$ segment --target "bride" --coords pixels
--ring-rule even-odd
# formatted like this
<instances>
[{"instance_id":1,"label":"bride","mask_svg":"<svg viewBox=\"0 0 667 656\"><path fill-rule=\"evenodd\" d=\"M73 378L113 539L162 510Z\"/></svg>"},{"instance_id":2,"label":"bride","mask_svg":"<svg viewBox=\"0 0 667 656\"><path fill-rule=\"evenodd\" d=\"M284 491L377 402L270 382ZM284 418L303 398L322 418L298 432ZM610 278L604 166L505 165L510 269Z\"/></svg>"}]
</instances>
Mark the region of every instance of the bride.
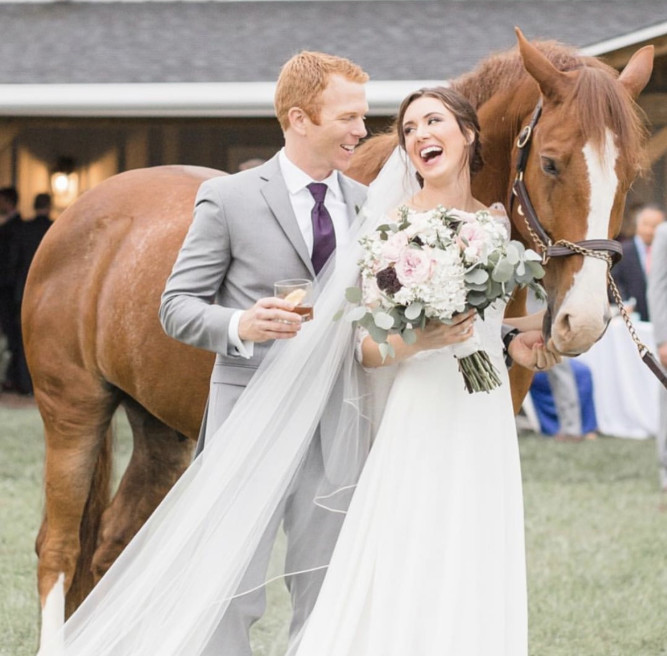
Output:
<instances>
[{"instance_id":1,"label":"bride","mask_svg":"<svg viewBox=\"0 0 667 656\"><path fill-rule=\"evenodd\" d=\"M485 314L484 322L467 314L457 328L463 336L476 331L504 383L486 395L465 392L451 347L452 331L442 324L429 325L410 347L397 336L390 337L396 356L383 362L377 344L367 335L360 343L362 365L370 367L399 363L379 430L354 495L319 596L301 640L291 651L299 656L403 656L408 653L423 656L527 655L527 621L522 494L517 438L501 338L502 306L498 304ZM416 91L403 102L397 120L400 143L424 185L406 201L411 217L441 206L472 214L486 208L471 195L470 176L479 164L478 129L473 109L453 91L439 88ZM505 211L495 207L491 209L502 221Z\"/></svg>"},{"instance_id":2,"label":"bride","mask_svg":"<svg viewBox=\"0 0 667 656\"><path fill-rule=\"evenodd\" d=\"M360 248L350 248L331 270L316 307L315 320L303 325L299 338L276 344L223 426L225 440L214 437L62 630L59 648L48 653L70 656L201 655L232 600L251 590L242 589L244 573L271 517L299 468L315 428L335 431L339 468L332 465L330 482L313 501L312 506L345 513L344 492L355 489L331 562L314 567L328 570L316 606L302 633L293 640L288 652L300 656L483 656L519 656L527 654L526 601L522 498L518 448L506 366L508 354L525 367L546 368L557 358L542 344L537 317L526 320L504 350L501 335L503 306L487 308L484 321L468 312L458 317L456 325L428 324L411 346L392 336L395 356L383 363L378 347L368 336L356 335L348 321L331 321L341 305L345 289L357 282ZM415 215L442 205L467 214L487 209L471 195L470 177L480 165L478 121L470 104L450 89L436 88L415 92L402 103L398 118L400 145L370 189L366 226L360 218L357 235L369 232L399 200ZM475 333L501 375L502 385L487 394L466 393L451 347ZM355 488L358 470L347 463L362 463L370 440L372 417L382 416L369 457ZM390 388L388 395L369 391L367 383L387 371ZM507 220L502 208L491 208L501 222ZM419 185L412 184L411 167L417 170Z\"/></svg>"}]
</instances>

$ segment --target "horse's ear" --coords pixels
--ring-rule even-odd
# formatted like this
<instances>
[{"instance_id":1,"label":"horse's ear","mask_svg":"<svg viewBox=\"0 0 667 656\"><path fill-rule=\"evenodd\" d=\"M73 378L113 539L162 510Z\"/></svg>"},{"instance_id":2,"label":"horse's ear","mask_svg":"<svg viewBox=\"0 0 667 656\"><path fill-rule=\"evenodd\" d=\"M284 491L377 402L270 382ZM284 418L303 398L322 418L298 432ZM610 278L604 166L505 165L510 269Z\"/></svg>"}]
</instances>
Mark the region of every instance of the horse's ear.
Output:
<instances>
[{"instance_id":1,"label":"horse's ear","mask_svg":"<svg viewBox=\"0 0 667 656\"><path fill-rule=\"evenodd\" d=\"M649 81L653 69L654 53L654 45L649 45L643 47L634 53L618 78L619 82L624 86L634 99L636 99Z\"/></svg>"},{"instance_id":2,"label":"horse's ear","mask_svg":"<svg viewBox=\"0 0 667 656\"><path fill-rule=\"evenodd\" d=\"M567 88L572 84L567 75L560 71L549 61L547 57L527 40L519 28L515 26L515 31L518 41L520 54L527 72L533 77L538 84L545 98L557 102L565 97Z\"/></svg>"}]
</instances>

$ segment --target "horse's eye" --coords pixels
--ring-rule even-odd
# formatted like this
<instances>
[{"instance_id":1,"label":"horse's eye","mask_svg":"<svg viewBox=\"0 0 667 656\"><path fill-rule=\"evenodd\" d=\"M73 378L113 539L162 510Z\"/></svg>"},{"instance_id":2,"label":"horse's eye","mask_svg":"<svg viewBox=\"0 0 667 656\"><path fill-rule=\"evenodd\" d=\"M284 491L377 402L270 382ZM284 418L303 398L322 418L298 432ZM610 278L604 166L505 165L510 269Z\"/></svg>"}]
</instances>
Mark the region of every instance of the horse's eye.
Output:
<instances>
[{"instance_id":1,"label":"horse's eye","mask_svg":"<svg viewBox=\"0 0 667 656\"><path fill-rule=\"evenodd\" d=\"M558 166L555 160L549 157L543 156L541 158L541 167L544 173L551 176L558 176L559 173Z\"/></svg>"}]
</instances>

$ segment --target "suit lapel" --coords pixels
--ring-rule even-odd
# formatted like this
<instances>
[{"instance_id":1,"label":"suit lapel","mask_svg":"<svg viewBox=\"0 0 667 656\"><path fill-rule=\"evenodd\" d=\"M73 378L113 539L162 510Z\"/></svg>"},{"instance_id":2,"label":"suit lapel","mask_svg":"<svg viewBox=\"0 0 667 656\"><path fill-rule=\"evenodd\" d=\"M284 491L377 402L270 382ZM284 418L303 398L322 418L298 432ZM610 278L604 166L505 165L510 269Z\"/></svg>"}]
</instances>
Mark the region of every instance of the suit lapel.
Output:
<instances>
[{"instance_id":1,"label":"suit lapel","mask_svg":"<svg viewBox=\"0 0 667 656\"><path fill-rule=\"evenodd\" d=\"M262 187L261 192L274 217L280 225L287 238L294 247L300 258L314 278L315 274L309 253L295 217L289 197L289 193L279 168L277 155L265 165L266 171L262 171L262 177L266 180L266 184Z\"/></svg>"}]
</instances>

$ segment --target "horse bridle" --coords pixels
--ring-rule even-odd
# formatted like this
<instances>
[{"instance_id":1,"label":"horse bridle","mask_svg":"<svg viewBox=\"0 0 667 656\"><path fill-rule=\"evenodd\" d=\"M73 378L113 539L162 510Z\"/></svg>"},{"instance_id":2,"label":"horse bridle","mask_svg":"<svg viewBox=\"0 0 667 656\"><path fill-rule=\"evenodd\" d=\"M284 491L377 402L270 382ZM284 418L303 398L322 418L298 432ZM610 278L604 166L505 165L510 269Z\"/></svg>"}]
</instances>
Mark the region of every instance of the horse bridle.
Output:
<instances>
[{"instance_id":1,"label":"horse bridle","mask_svg":"<svg viewBox=\"0 0 667 656\"><path fill-rule=\"evenodd\" d=\"M595 239L572 242L561 238L554 243L541 223L530 199L524 180L524 173L530 151L533 133L542 111L542 103L541 98L535 108L529 124L524 127L517 140L518 155L516 169L516 176L512 186L509 205L511 214L515 196L519 201L518 213L523 217L530 235L540 252L544 265L552 257L562 257L577 254L596 257L607 261L609 268L623 257L622 247L618 241L609 239Z\"/></svg>"},{"instance_id":2,"label":"horse bridle","mask_svg":"<svg viewBox=\"0 0 667 656\"><path fill-rule=\"evenodd\" d=\"M546 265L551 257L567 257L575 254L594 257L607 261L607 278L609 286L632 338L638 349L641 358L663 385L667 389L667 379L656 358L644 344L640 341L611 273L612 266L622 258L622 246L617 240L605 239L595 239L573 242L563 239L553 241L541 223L534 208L524 181L524 173L529 155L533 133L542 111L542 101L540 98L533 112L530 122L522 130L517 139L518 154L516 168L516 173L509 199L510 214L512 213L515 196L518 201L517 213L523 217L528 231L542 257L542 263Z\"/></svg>"}]
</instances>

